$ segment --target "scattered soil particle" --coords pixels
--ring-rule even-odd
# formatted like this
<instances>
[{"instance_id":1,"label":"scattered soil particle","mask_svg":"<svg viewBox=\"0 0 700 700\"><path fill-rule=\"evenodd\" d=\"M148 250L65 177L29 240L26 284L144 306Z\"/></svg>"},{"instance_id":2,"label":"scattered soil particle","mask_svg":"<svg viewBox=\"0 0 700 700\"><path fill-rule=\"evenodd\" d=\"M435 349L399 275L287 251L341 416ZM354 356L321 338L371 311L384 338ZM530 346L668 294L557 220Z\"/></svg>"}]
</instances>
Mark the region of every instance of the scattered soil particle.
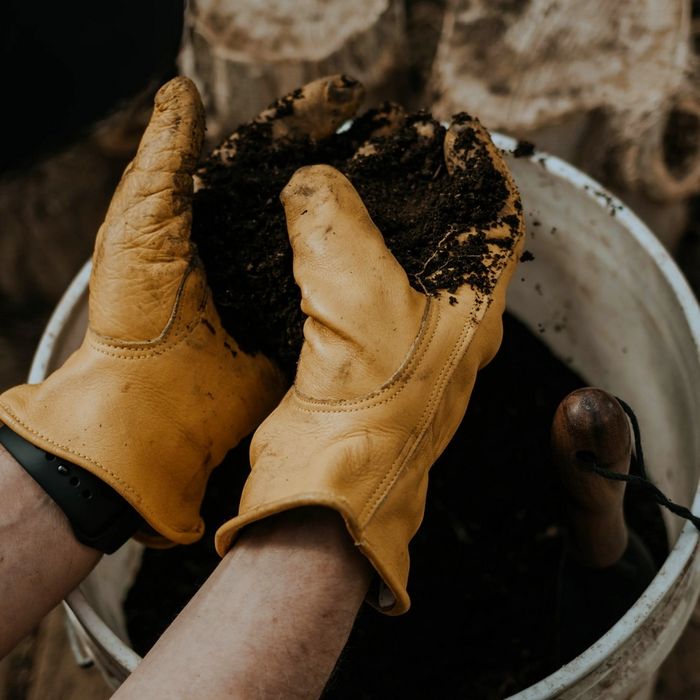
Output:
<instances>
[{"instance_id":1,"label":"scattered soil particle","mask_svg":"<svg viewBox=\"0 0 700 700\"><path fill-rule=\"evenodd\" d=\"M524 140L519 140L516 147L513 153L514 157L518 158L525 157L529 157L533 155L536 149L535 145L531 142Z\"/></svg>"},{"instance_id":2,"label":"scattered soil particle","mask_svg":"<svg viewBox=\"0 0 700 700\"><path fill-rule=\"evenodd\" d=\"M535 259L535 257L530 251L526 250L525 250L520 257L520 262L527 262L531 261Z\"/></svg>"}]
</instances>

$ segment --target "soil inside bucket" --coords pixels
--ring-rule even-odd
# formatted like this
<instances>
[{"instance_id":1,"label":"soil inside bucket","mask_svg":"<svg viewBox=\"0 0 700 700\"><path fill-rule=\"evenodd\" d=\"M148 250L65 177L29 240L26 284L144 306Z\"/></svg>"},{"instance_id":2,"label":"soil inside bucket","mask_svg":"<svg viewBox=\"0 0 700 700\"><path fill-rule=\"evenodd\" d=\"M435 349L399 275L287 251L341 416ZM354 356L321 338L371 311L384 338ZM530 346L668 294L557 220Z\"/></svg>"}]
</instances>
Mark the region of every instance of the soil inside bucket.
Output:
<instances>
[{"instance_id":1,"label":"soil inside bucket","mask_svg":"<svg viewBox=\"0 0 700 700\"><path fill-rule=\"evenodd\" d=\"M506 314L503 346L493 362L480 372L464 422L431 473L424 523L410 546L412 608L405 616L389 618L364 605L325 695L330 698L458 697L502 698L541 679L562 664L557 643L557 587L564 541L549 454L549 429L556 406L566 394L584 383L519 322ZM321 144L270 144L269 126L245 126L234 168L208 160L204 177L207 187L195 196L194 233L224 325L246 351L267 352L292 376L302 341L300 295L292 276L292 260L279 193L299 165L330 162L350 178L416 290L447 294L465 279L484 292L491 287L481 258L487 242L476 234L463 249L452 239L432 269L424 264L446 231L460 232L473 225L478 231L497 217L506 193L500 175L486 162L454 179L447 176L442 157L443 128L427 115L415 115L391 138L382 142L379 156L351 158L377 124L372 114L358 119L350 130ZM134 650L144 655L219 562L212 540L218 526L234 515L249 468L247 440L212 475L202 511L208 528L202 541L189 547L145 551L142 566L124 607ZM633 488L627 488L627 517L660 564L667 554L665 532L658 508ZM432 122L438 138L422 138L412 124ZM454 261L448 274L431 275L447 257Z\"/></svg>"}]
</instances>

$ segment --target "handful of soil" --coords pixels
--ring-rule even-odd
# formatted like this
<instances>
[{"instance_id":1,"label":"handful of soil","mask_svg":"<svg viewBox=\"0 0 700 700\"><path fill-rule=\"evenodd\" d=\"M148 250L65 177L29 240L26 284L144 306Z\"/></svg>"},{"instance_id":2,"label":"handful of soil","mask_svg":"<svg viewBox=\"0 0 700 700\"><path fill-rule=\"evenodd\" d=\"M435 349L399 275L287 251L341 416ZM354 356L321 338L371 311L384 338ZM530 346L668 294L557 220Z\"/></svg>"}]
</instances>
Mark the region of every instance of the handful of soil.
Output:
<instances>
[{"instance_id":1,"label":"handful of soil","mask_svg":"<svg viewBox=\"0 0 700 700\"><path fill-rule=\"evenodd\" d=\"M299 166L322 163L332 165L342 172L357 189L387 245L407 273L412 287L426 294L450 293L466 282L479 291L489 293L492 284L488 271L489 243L497 243L505 256L516 242L510 238L489 239L488 231L495 223L505 223L517 229L517 216L506 222L499 217L509 193L504 177L495 167L476 131L468 126L459 133L457 147L470 155L468 167L450 175L443 152L446 129L425 112L404 116L401 109L387 103L357 119L348 130L317 142L309 138L277 139L272 137L273 122L254 122L241 127L229 144L237 152L230 163L212 155L199 173L203 186L194 197L193 239L197 244L223 325L245 352L262 352L277 362L291 379L301 348L304 317L300 309L301 295L292 275L292 255L279 194ZM296 93L277 104L278 117L286 118L302 95ZM472 119L465 114L455 116L455 123L468 124ZM470 230L468 237L458 235Z\"/></svg>"}]
</instances>

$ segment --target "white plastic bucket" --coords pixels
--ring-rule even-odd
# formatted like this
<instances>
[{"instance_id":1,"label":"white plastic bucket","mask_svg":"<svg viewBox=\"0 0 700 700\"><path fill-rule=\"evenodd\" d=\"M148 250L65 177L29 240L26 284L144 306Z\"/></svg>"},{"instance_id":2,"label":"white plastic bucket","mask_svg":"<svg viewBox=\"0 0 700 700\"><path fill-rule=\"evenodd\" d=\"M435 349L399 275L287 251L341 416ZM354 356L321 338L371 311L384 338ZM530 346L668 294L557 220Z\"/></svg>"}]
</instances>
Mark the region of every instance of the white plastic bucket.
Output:
<instances>
[{"instance_id":1,"label":"white plastic bucket","mask_svg":"<svg viewBox=\"0 0 700 700\"><path fill-rule=\"evenodd\" d=\"M527 248L536 258L518 269L509 294L508 308L590 383L604 388L633 404L641 425L649 473L668 496L700 513L700 499L697 492L700 463L700 311L693 295L671 258L643 223L597 183L557 158L538 153L530 158L508 158L521 192L528 223ZM646 592L614 627L581 655L545 679L513 696L519 700L554 698L599 698L643 700L650 697L655 674L681 633L693 609L700 588L699 537L693 526L665 513L672 551ZM97 664L114 688L138 665L139 657L129 648L121 605L140 561L140 546L130 542L117 553L103 559L87 580L65 600L69 627L79 662ZM86 325L89 262L66 292L47 327L36 354L28 381L38 382L61 363L78 345ZM493 138L501 149L512 150L516 143L498 134Z\"/></svg>"}]
</instances>

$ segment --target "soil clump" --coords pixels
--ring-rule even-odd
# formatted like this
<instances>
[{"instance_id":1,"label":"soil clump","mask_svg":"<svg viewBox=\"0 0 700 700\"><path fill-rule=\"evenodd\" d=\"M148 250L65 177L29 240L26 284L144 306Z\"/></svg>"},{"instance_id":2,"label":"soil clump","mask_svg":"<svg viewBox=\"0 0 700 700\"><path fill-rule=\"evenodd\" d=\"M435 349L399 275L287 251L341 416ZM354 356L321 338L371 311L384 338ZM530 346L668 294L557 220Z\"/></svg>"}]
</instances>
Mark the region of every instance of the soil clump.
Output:
<instances>
[{"instance_id":1,"label":"soil clump","mask_svg":"<svg viewBox=\"0 0 700 700\"><path fill-rule=\"evenodd\" d=\"M493 282L488 273L489 256L507 255L515 242L510 239L488 239L487 231L499 218L508 193L502 176L493 166L471 127L460 133L457 146L473 153L469 168L452 175L447 172L443 152L445 129L426 112L407 116L402 126L390 136L372 135L384 126L395 106L384 105L357 118L350 129L319 142L303 139L295 141L273 141L270 123L251 123L240 128L237 139L228 143L237 150L233 162L225 164L214 156L205 161L200 176L204 186L194 197L193 238L197 245L225 328L246 352L261 351L276 361L291 379L301 348L304 317L300 309L300 293L292 275L292 256L279 194L299 166L326 163L342 171L358 191L386 243L406 271L413 288L428 294L450 293L465 282L487 294ZM282 116L293 108L294 94L276 106ZM361 146L377 152L371 155L355 155ZM457 235L472 229L472 233L461 243ZM466 122L468 115L456 115L455 121ZM499 246L495 255L489 243Z\"/></svg>"}]
</instances>

